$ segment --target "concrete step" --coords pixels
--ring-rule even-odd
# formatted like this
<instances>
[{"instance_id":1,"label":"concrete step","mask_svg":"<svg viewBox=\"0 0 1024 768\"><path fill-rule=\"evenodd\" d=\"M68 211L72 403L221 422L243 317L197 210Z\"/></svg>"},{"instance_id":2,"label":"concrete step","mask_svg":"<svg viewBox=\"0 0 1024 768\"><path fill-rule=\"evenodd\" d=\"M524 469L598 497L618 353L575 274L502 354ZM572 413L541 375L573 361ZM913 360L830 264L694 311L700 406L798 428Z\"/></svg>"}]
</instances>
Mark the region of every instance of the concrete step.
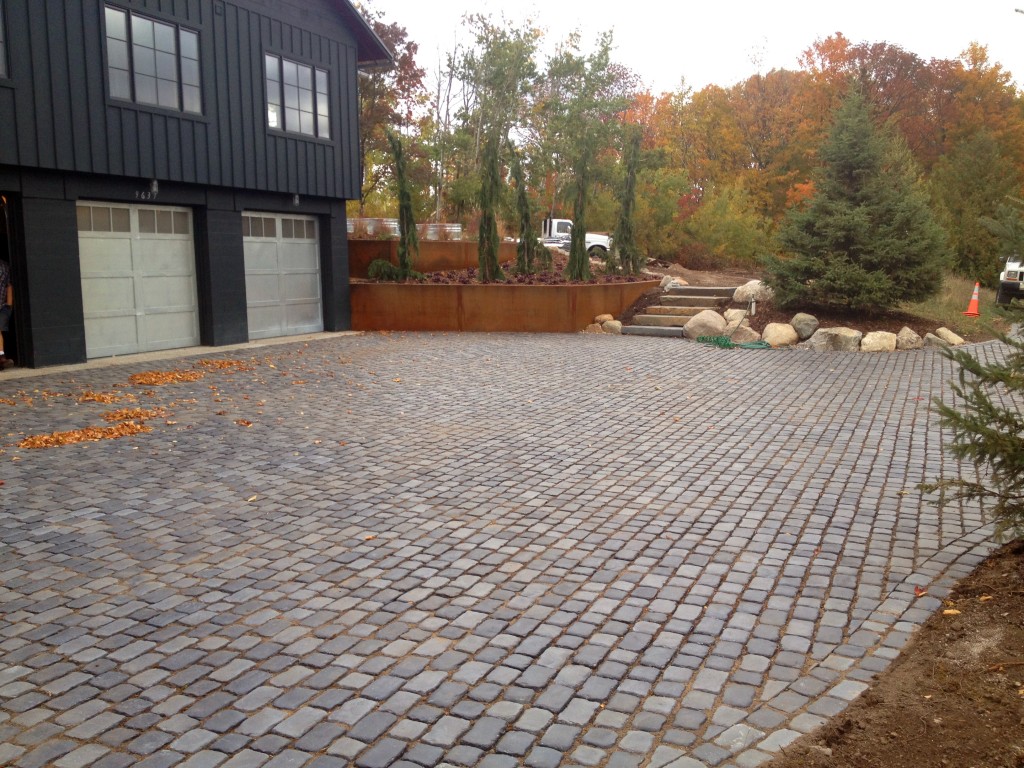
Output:
<instances>
[{"instance_id":1,"label":"concrete step","mask_svg":"<svg viewBox=\"0 0 1024 768\"><path fill-rule=\"evenodd\" d=\"M707 308L714 308L724 297L682 294L674 294L670 293L661 297L661 301L662 305L671 306L683 306Z\"/></svg>"},{"instance_id":2,"label":"concrete step","mask_svg":"<svg viewBox=\"0 0 1024 768\"><path fill-rule=\"evenodd\" d=\"M668 289L667 294L675 295L711 297L727 298L731 299L735 291L735 287L723 286L673 286Z\"/></svg>"},{"instance_id":3,"label":"concrete step","mask_svg":"<svg viewBox=\"0 0 1024 768\"><path fill-rule=\"evenodd\" d=\"M673 337L678 338L682 337L683 332L681 327L667 327L634 325L629 325L622 328L622 334L629 335L636 335L662 337Z\"/></svg>"},{"instance_id":4,"label":"concrete step","mask_svg":"<svg viewBox=\"0 0 1024 768\"><path fill-rule=\"evenodd\" d=\"M634 316L633 323L640 326L675 327L681 328L691 319L690 316L670 315L643 314Z\"/></svg>"},{"instance_id":5,"label":"concrete step","mask_svg":"<svg viewBox=\"0 0 1024 768\"><path fill-rule=\"evenodd\" d=\"M644 311L646 314L659 315L671 315L676 316L691 317L707 309L706 307L694 306L676 306L654 305L646 307Z\"/></svg>"}]
</instances>

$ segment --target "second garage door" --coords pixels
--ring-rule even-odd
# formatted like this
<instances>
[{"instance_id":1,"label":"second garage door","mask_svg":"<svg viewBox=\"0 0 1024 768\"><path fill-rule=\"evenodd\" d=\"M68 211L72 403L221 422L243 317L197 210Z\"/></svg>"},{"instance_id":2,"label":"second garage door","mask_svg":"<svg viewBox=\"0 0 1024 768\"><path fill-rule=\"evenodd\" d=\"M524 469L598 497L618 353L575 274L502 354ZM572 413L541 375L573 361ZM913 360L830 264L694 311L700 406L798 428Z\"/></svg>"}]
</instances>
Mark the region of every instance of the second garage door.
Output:
<instances>
[{"instance_id":1,"label":"second garage door","mask_svg":"<svg viewBox=\"0 0 1024 768\"><path fill-rule=\"evenodd\" d=\"M266 213L245 212L243 216L243 229L249 339L258 339L318 332L323 330L317 222L315 218Z\"/></svg>"}]
</instances>

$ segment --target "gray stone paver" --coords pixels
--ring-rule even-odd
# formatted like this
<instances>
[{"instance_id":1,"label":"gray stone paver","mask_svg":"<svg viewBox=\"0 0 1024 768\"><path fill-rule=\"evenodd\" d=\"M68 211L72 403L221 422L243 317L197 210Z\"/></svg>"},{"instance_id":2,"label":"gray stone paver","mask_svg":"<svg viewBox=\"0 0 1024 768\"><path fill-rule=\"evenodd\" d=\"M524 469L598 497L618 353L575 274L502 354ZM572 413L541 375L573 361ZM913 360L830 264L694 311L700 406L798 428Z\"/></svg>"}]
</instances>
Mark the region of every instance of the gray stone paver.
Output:
<instances>
[{"instance_id":1,"label":"gray stone paver","mask_svg":"<svg viewBox=\"0 0 1024 768\"><path fill-rule=\"evenodd\" d=\"M17 766L503 766L755 766L848 705L895 656L954 583L991 551L991 529L976 508L936 510L914 490L920 481L958 471L927 408L953 373L948 361L931 351L877 355L728 351L644 337L369 334L143 364L138 362L0 381L0 602L0 762ZM18 448L21 437L106 424L102 414L120 407L165 408L148 434L45 450ZM128 376L146 370L205 370L204 379L161 386L133 386ZM241 368L195 363L229 358L245 362ZM117 405L82 396L90 392L121 397ZM977 345L980 355L1001 355L998 344Z\"/></svg>"}]
</instances>

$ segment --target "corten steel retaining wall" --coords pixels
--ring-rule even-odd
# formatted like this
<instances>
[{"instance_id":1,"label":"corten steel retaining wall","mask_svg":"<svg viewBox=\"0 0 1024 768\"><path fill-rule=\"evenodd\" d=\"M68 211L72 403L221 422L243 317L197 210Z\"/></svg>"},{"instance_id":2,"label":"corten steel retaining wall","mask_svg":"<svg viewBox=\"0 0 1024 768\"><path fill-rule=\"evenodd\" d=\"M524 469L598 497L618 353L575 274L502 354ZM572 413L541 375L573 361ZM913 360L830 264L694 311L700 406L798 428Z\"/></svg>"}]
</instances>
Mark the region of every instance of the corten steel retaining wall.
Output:
<instances>
[{"instance_id":1,"label":"corten steel retaining wall","mask_svg":"<svg viewBox=\"0 0 1024 768\"><path fill-rule=\"evenodd\" d=\"M460 270L478 267L478 249L476 241L437 241L419 240L419 255L414 259L413 268L417 271L425 273L437 271ZM350 277L361 278L368 277L368 265L376 259L383 259L397 265L398 239L369 240L353 239L348 240ZM509 263L516 260L516 243L501 242L499 246L499 263Z\"/></svg>"},{"instance_id":2,"label":"corten steel retaining wall","mask_svg":"<svg viewBox=\"0 0 1024 768\"><path fill-rule=\"evenodd\" d=\"M660 281L587 285L512 285L478 284L461 285L372 283L352 283L351 288L352 330L511 332L540 332L569 333L582 331L599 314L619 315L645 293L659 287Z\"/></svg>"}]
</instances>

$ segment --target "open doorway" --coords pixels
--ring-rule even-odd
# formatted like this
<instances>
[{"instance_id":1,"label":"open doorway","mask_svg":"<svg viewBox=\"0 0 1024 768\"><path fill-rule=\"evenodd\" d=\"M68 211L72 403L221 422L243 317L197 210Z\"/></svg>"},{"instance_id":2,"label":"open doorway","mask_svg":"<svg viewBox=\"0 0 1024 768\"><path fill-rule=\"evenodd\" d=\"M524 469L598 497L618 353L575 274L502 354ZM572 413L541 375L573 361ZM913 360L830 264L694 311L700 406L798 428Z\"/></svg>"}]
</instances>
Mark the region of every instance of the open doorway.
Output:
<instances>
[{"instance_id":1,"label":"open doorway","mask_svg":"<svg viewBox=\"0 0 1024 768\"><path fill-rule=\"evenodd\" d=\"M4 261L10 270L10 276L11 284L17 286L13 226L13 213L11 209L11 201L8 194L2 193L0 197L0 261ZM8 329L4 334L4 351L7 358L17 362L19 358L17 321L16 323L17 309L10 318ZM16 309L18 300L16 286L14 304ZM5 297L0 297L0 301L4 301Z\"/></svg>"}]
</instances>

